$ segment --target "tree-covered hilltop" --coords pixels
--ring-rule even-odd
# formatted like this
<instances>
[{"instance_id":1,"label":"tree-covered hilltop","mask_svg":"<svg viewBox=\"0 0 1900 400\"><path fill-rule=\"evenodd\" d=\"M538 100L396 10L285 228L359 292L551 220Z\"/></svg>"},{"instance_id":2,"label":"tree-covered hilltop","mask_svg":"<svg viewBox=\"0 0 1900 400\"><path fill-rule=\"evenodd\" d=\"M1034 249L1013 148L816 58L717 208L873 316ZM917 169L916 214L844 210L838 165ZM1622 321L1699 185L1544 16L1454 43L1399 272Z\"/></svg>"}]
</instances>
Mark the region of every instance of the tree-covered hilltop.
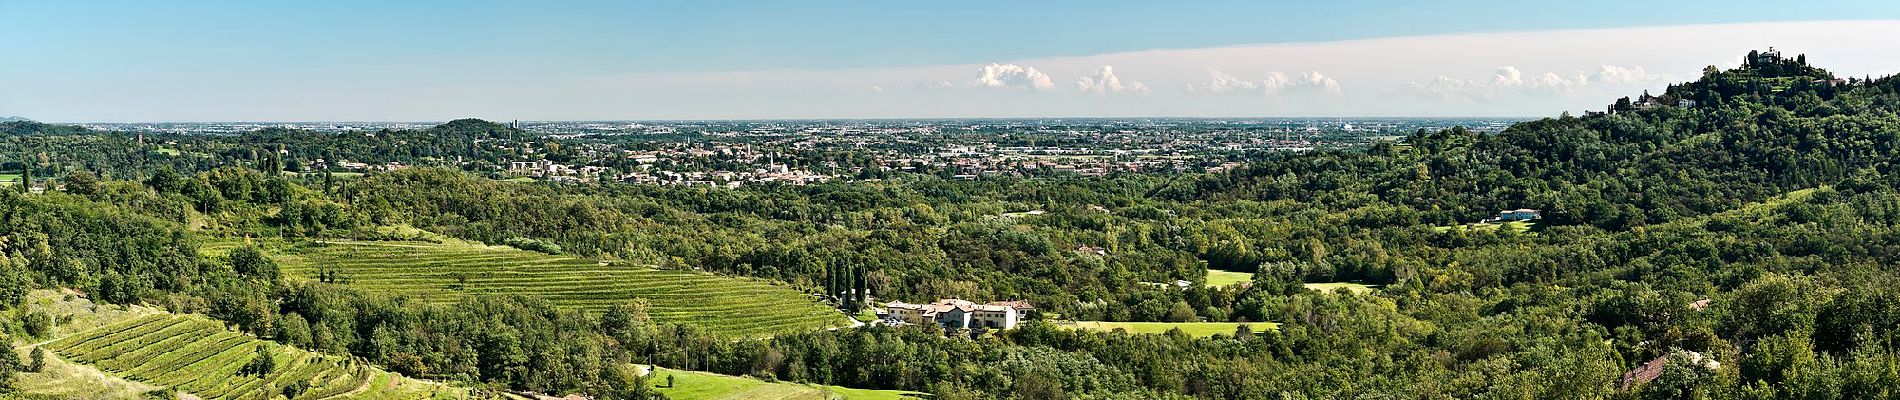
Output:
<instances>
[{"instance_id":1,"label":"tree-covered hilltop","mask_svg":"<svg viewBox=\"0 0 1900 400\"><path fill-rule=\"evenodd\" d=\"M506 182L451 167L380 171L347 180L283 174L281 158L416 159L503 154L508 147L559 143L471 119L423 130L320 135L270 129L236 136L177 135L139 147L135 136L9 124L5 145L40 144L53 153L33 171L55 191L0 195L0 299L16 303L27 287L71 287L110 303L142 302L209 314L263 338L359 357L404 374L544 393L579 391L610 398L637 398L621 365L632 363L860 388L926 391L944 398L1860 398L1889 396L1900 380L1893 339L1900 331L1900 175L1893 170L1900 146L1900 79L1837 79L1801 58L1758 53L1737 69L1708 71L1696 81L1609 103L1604 111L1525 122L1493 135L1458 129L1427 131L1365 149L1271 154L1229 172L950 180L919 172L877 181L727 188ZM277 272L269 245L339 238L388 239L416 229L466 240L549 249L572 255L782 281L855 312L866 290L882 300L1027 299L1052 318L1009 331L967 332L881 327L780 335L741 342L699 325L657 323L639 301L591 315L557 307L530 294L434 306ZM1205 338L1078 330L1054 318L1089 321L1270 322L1278 326ZM1532 225L1471 224L1517 207L1543 210ZM1205 285L1207 268L1253 272L1251 282L1219 287ZM79 173L117 155L170 160ZM1378 287L1368 292L1309 290L1305 284L1350 281ZM153 147L190 141L189 149L223 149L173 157ZM267 245L205 251L202 243L243 241ZM100 156L60 154L96 147Z\"/></svg>"},{"instance_id":2,"label":"tree-covered hilltop","mask_svg":"<svg viewBox=\"0 0 1900 400\"><path fill-rule=\"evenodd\" d=\"M1169 194L1176 199L1218 199L1237 198L1329 203L1335 209L1375 209L1385 216L1382 225L1447 224L1475 220L1500 209L1541 208L1549 222L1559 225L1583 224L1615 231L1727 210L1794 190L1832 183L1853 175L1888 171L1900 133L1892 116L1900 80L1837 80L1832 74L1777 55L1751 55L1749 64L1727 71L1710 70L1698 81L1670 86L1663 95L1618 100L1606 112L1522 122L1497 135L1481 135L1456 129L1415 134L1400 143L1381 145L1362 153L1292 154L1173 189Z\"/></svg>"}]
</instances>

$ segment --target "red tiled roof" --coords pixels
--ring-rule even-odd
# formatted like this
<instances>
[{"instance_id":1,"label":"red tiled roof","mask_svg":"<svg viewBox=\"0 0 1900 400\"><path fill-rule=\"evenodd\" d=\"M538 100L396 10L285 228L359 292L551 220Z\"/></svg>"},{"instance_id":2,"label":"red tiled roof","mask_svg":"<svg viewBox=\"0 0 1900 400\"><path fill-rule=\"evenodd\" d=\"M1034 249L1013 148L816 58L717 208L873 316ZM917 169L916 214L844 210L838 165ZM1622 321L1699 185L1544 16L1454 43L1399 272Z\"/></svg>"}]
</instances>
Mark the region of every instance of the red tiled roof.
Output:
<instances>
[{"instance_id":1,"label":"red tiled roof","mask_svg":"<svg viewBox=\"0 0 1900 400\"><path fill-rule=\"evenodd\" d=\"M1628 391L1636 385L1647 383L1657 379L1662 373L1667 362L1667 355L1652 360L1633 370L1626 372L1622 377L1620 381L1620 390Z\"/></svg>"},{"instance_id":2,"label":"red tiled roof","mask_svg":"<svg viewBox=\"0 0 1900 400\"><path fill-rule=\"evenodd\" d=\"M1029 302L1025 300L1015 300L1013 301L999 301L987 303L987 305L1004 306L1014 308L1020 310L1032 310L1036 308Z\"/></svg>"}]
</instances>

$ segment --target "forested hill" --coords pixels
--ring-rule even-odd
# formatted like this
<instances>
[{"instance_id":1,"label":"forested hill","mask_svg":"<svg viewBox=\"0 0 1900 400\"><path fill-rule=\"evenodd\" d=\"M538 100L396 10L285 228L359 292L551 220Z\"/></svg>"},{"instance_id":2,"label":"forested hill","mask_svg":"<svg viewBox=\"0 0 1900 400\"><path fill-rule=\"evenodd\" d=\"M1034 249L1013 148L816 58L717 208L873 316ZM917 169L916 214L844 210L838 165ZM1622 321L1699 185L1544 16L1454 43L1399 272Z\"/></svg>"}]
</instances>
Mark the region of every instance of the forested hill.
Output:
<instances>
[{"instance_id":1,"label":"forested hill","mask_svg":"<svg viewBox=\"0 0 1900 400\"><path fill-rule=\"evenodd\" d=\"M1614 231L1730 209L1790 191L1835 182L1852 175L1890 172L1900 139L1900 79L1839 79L1827 71L1807 65L1804 55L1791 59L1768 53L1750 55L1748 64L1726 71L1709 67L1698 81L1669 86L1662 94L1619 99L1602 112L1529 121L1490 136L1459 129L1417 133L1397 143L1382 144L1362 153L1344 151L1281 156L1171 192L1178 198L1288 199L1329 203L1339 208L1390 207L1387 225L1442 224L1474 221L1500 209L1537 208L1554 224L1589 224ZM1371 194L1376 201L1353 193Z\"/></svg>"},{"instance_id":2,"label":"forested hill","mask_svg":"<svg viewBox=\"0 0 1900 400\"><path fill-rule=\"evenodd\" d=\"M1900 178L1892 165L1900 150L1900 83L1893 78L1840 80L1802 60L1755 53L1744 66L1608 104L1602 112L1525 122L1491 135L1457 129L1423 132L1358 151L1278 152L1228 174L1141 173L962 180L915 172L881 180L720 187L603 183L515 182L479 173L523 158L521 148L560 158L575 148L481 120L459 120L431 129L333 134L270 130L237 135L126 136L19 122L0 123L2 154L22 153L37 184L0 191L0 304L19 308L30 288L69 288L106 303L143 303L210 315L256 337L354 357L409 375L519 391L590 394L603 399L652 398L618 389L647 388L619 366L637 364L858 388L925 391L941 399L1600 398L1894 398L1900 371ZM1015 329L979 333L885 326L775 335L769 340L736 341L705 325L660 323L658 303L633 302L596 314L564 309L538 292L433 305L351 286L324 270L313 280L283 274L268 254L334 240L433 240L439 236L605 260L611 265L650 265L782 282L856 313L865 302L842 294L871 292L880 300L1027 299L1042 317ZM289 173L315 159L404 163L472 157L488 160L459 168L380 168L352 174ZM1215 326L1220 335L1104 333L1061 320ZM1466 224L1514 207L1544 209L1548 218L1536 224ZM20 318L0 318L8 332L29 332ZM0 356L0 388L14 365Z\"/></svg>"}]
</instances>

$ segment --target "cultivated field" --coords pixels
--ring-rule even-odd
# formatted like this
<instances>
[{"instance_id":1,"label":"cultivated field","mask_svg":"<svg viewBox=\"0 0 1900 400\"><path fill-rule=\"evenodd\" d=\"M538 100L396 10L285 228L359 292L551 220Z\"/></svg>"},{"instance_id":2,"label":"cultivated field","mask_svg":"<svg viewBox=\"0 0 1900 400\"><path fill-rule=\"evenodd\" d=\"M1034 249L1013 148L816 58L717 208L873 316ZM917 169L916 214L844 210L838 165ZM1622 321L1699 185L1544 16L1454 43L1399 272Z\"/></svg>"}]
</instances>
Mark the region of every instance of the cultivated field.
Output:
<instances>
[{"instance_id":1,"label":"cultivated field","mask_svg":"<svg viewBox=\"0 0 1900 400\"><path fill-rule=\"evenodd\" d=\"M202 399L268 398L283 392L283 388L301 383L306 387L298 399L350 399L354 398L403 399L456 398L464 394L461 390L437 384L405 378L346 358L319 354L260 340L228 330L222 323L201 316L160 313L136 317L71 335L42 345L45 349L71 362L88 365L127 379L192 394ZM259 344L267 347L276 364L272 372L261 375L240 373L241 369L256 357Z\"/></svg>"},{"instance_id":2,"label":"cultivated field","mask_svg":"<svg viewBox=\"0 0 1900 400\"><path fill-rule=\"evenodd\" d=\"M648 377L648 382L656 385L656 390L675 400L738 400L761 399L788 400L829 400L834 399L857 400L893 400L921 398L919 394L905 391L853 389L832 386L812 385L782 382L766 382L755 379L694 371L685 371L661 368ZM673 387L667 387L667 376L673 376Z\"/></svg>"},{"instance_id":3,"label":"cultivated field","mask_svg":"<svg viewBox=\"0 0 1900 400\"><path fill-rule=\"evenodd\" d=\"M1326 283L1307 283L1303 285L1306 289L1327 293L1331 293L1343 288L1357 294L1364 294L1372 292L1378 286L1352 282L1330 282Z\"/></svg>"},{"instance_id":4,"label":"cultivated field","mask_svg":"<svg viewBox=\"0 0 1900 400\"><path fill-rule=\"evenodd\" d=\"M1217 287L1228 286L1251 281L1254 274L1250 273L1208 269L1204 284L1209 287Z\"/></svg>"},{"instance_id":5,"label":"cultivated field","mask_svg":"<svg viewBox=\"0 0 1900 400\"><path fill-rule=\"evenodd\" d=\"M330 241L297 245L272 253L283 265L287 274L315 279L321 272L332 271L351 287L404 296L430 303L453 303L471 295L522 294L546 299L556 305L597 311L638 299L648 300L650 316L661 322L695 324L734 336L755 337L784 332L812 331L848 325L848 317L796 290L765 280L631 266L604 265L593 260L551 255L498 246L412 242Z\"/></svg>"},{"instance_id":6,"label":"cultivated field","mask_svg":"<svg viewBox=\"0 0 1900 400\"><path fill-rule=\"evenodd\" d=\"M1208 337L1216 334L1233 335L1241 323L1233 322L1184 322L1180 323L1160 322L1117 322L1079 321L1071 323L1065 323L1061 325L1074 329L1081 329L1105 331L1112 331L1120 328L1130 333L1147 334L1162 334L1174 329L1179 329L1189 336ZM1262 322L1246 323L1256 332L1264 330L1277 329L1279 323Z\"/></svg>"},{"instance_id":7,"label":"cultivated field","mask_svg":"<svg viewBox=\"0 0 1900 400\"><path fill-rule=\"evenodd\" d=\"M1534 222L1522 221L1512 221L1500 223L1475 223L1459 225L1433 227L1434 231L1443 232L1456 230L1463 232L1483 232L1496 231L1501 228L1507 228L1517 232L1528 232L1536 228L1538 224Z\"/></svg>"}]
</instances>

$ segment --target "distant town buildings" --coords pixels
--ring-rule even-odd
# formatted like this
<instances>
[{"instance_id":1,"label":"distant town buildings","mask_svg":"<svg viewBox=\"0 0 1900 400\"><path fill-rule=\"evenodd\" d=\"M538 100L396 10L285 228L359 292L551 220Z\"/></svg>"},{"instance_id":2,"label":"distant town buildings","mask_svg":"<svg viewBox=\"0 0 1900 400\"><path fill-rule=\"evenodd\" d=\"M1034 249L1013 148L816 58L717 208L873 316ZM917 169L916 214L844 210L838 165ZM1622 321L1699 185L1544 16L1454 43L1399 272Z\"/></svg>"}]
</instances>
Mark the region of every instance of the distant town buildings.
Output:
<instances>
[{"instance_id":1,"label":"distant town buildings","mask_svg":"<svg viewBox=\"0 0 1900 400\"><path fill-rule=\"evenodd\" d=\"M1397 139L1413 132L1461 126L1478 131L1497 131L1515 121L1495 119L1350 120L1337 118L1275 119L1092 120L797 121L554 122L506 121L490 129L520 129L524 135L480 137L463 144L443 144L430 155L393 154L375 159L347 160L301 159L306 171L375 172L411 167L445 167L486 174L495 178L584 183L605 182L730 188L762 184L804 185L835 181L877 181L905 173L963 180L1040 176L1105 176L1123 173L1222 172L1244 167L1251 158L1270 153L1359 147ZM361 135L368 140L405 140L400 132L430 128L433 123L149 123L145 124L92 124L88 128L152 134L229 134L281 128L329 134ZM658 140L654 137L688 137L692 140Z\"/></svg>"}]
</instances>

